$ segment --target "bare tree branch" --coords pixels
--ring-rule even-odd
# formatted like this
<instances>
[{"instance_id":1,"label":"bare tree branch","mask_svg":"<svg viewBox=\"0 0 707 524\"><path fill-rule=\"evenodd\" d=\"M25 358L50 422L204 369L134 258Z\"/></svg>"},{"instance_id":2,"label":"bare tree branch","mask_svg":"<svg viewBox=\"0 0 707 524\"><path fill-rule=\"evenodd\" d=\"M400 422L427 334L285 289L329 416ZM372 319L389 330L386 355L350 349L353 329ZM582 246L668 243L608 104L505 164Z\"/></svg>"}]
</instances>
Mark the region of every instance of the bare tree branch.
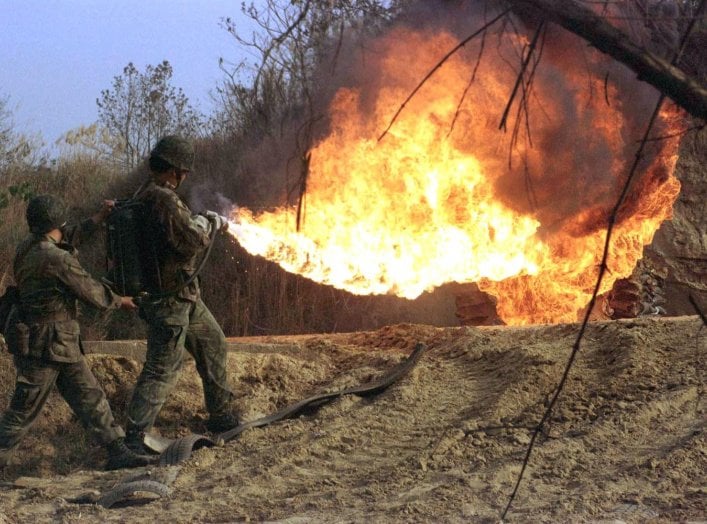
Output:
<instances>
[{"instance_id":1,"label":"bare tree branch","mask_svg":"<svg viewBox=\"0 0 707 524\"><path fill-rule=\"evenodd\" d=\"M628 194L652 130L667 94L661 93L651 116L620 194L609 217L602 256L594 289L574 344L560 380L542 417L533 433L512 493L504 510L501 518L502 522L510 510L518 491L538 436L548 421L563 389L580 348L587 327L596 302L604 275L609 271L607 263L611 244L612 235L616 226L621 208ZM671 63L675 64L679 62L690 34L694 26L694 18L687 28ZM705 317L697 306L692 297L689 298L704 321ZM707 0L701 0L698 12L702 10L707 3Z\"/></svg>"},{"instance_id":2,"label":"bare tree branch","mask_svg":"<svg viewBox=\"0 0 707 524\"><path fill-rule=\"evenodd\" d=\"M463 40L451 50L435 65L412 91L401 105L382 134L379 136L378 141L382 140L390 129L407 104L415 95L426 82L447 60L462 48L470 41L474 38L483 33L491 26L499 20L506 16L510 12L510 8L505 10L472 34Z\"/></svg>"},{"instance_id":3,"label":"bare tree branch","mask_svg":"<svg viewBox=\"0 0 707 524\"><path fill-rule=\"evenodd\" d=\"M529 47L525 58L522 63L521 69L517 75L516 82L513 88L506 107L504 111L499 125L499 129L506 130L507 118L521 82L522 82L527 68L532 57L539 38L544 28L544 22L541 22L537 28L532 41Z\"/></svg>"},{"instance_id":4,"label":"bare tree branch","mask_svg":"<svg viewBox=\"0 0 707 524\"><path fill-rule=\"evenodd\" d=\"M526 13L536 16L540 14L543 19L551 21L576 34L592 44L595 48L621 62L637 73L638 79L654 86L693 116L707 120L707 88L679 68L628 39L626 34L612 26L601 17L572 0L506 0L518 13ZM697 10L693 20L701 16L703 8Z\"/></svg>"}]
</instances>

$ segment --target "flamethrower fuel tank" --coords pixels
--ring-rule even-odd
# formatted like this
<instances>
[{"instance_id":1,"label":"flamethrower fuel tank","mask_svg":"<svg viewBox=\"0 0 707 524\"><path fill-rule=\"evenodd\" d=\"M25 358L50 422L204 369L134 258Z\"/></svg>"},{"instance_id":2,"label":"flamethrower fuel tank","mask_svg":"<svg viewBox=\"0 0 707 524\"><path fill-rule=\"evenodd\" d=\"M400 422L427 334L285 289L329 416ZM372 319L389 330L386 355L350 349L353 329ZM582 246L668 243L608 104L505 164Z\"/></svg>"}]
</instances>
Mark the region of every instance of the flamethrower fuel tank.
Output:
<instances>
[{"instance_id":1,"label":"flamethrower fuel tank","mask_svg":"<svg viewBox=\"0 0 707 524\"><path fill-rule=\"evenodd\" d=\"M126 200L116 200L114 208L106 220L107 234L108 280L115 292L127 296L136 296L150 288L159 287L159 268L154 250L150 243L145 231L146 207L140 200L128 199Z\"/></svg>"}]
</instances>

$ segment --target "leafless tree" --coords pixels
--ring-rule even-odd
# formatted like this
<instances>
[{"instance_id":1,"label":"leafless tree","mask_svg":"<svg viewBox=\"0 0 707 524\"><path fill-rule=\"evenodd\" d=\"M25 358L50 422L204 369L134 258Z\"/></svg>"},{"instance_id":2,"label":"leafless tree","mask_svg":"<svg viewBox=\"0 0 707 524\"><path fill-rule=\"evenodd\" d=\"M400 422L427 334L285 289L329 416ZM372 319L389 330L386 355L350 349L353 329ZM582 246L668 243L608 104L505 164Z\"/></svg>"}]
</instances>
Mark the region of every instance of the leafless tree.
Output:
<instances>
[{"instance_id":1,"label":"leafless tree","mask_svg":"<svg viewBox=\"0 0 707 524\"><path fill-rule=\"evenodd\" d=\"M173 133L188 136L197 136L203 117L190 103L182 89L174 87L171 83L173 68L166 60L156 66L148 65L142 73L131 62L124 68L122 75L114 76L112 88L101 91L101 95L97 102L100 122L120 144L113 153L116 159L120 158L126 169L131 170L142 160L157 139L164 134Z\"/></svg>"},{"instance_id":2,"label":"leafless tree","mask_svg":"<svg viewBox=\"0 0 707 524\"><path fill-rule=\"evenodd\" d=\"M10 97L0 97L0 176L7 174L10 169L30 167L43 163L46 159L42 157L40 150L43 144L39 137L28 136L17 131L13 117L13 112L10 106Z\"/></svg>"}]
</instances>

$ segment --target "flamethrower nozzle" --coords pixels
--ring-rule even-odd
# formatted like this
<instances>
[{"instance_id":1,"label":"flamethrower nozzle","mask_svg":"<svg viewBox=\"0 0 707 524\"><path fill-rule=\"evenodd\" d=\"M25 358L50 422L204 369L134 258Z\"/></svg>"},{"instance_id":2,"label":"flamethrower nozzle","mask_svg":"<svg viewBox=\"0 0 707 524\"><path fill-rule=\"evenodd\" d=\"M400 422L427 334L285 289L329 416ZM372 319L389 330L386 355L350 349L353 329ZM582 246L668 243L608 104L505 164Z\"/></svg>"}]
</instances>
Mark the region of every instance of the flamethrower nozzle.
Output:
<instances>
[{"instance_id":1,"label":"flamethrower nozzle","mask_svg":"<svg viewBox=\"0 0 707 524\"><path fill-rule=\"evenodd\" d=\"M141 291L133 297L133 301L138 307L142 307L144 303L148 301L150 298L150 294L145 291Z\"/></svg>"},{"instance_id":2,"label":"flamethrower nozzle","mask_svg":"<svg viewBox=\"0 0 707 524\"><path fill-rule=\"evenodd\" d=\"M221 232L225 232L228 228L229 220L226 216L220 215L213 211L205 211L203 214L213 225L215 229Z\"/></svg>"}]
</instances>

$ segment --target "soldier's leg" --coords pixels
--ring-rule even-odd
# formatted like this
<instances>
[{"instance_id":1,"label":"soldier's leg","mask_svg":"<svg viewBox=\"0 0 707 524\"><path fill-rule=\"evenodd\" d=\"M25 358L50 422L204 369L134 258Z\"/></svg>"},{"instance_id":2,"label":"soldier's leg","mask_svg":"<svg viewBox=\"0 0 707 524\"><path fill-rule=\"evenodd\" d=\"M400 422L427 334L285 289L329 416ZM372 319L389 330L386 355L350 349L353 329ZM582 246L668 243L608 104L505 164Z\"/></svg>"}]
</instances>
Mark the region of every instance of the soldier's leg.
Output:
<instances>
[{"instance_id":1,"label":"soldier's leg","mask_svg":"<svg viewBox=\"0 0 707 524\"><path fill-rule=\"evenodd\" d=\"M228 384L227 371L227 345L224 333L211 313L200 299L195 303L191 315L186 340L186 348L195 360L196 366L202 380L207 411L213 416L223 415L229 413L230 404L234 396Z\"/></svg>"},{"instance_id":2,"label":"soldier's leg","mask_svg":"<svg viewBox=\"0 0 707 524\"><path fill-rule=\"evenodd\" d=\"M170 301L168 306L162 308L154 314L150 312L146 316L148 323L148 333L146 361L134 389L132 398L128 408L128 440L133 435L147 431L151 428L163 405L177 380L184 359L186 329L190 304L177 301Z\"/></svg>"},{"instance_id":3,"label":"soldier's leg","mask_svg":"<svg viewBox=\"0 0 707 524\"><path fill-rule=\"evenodd\" d=\"M145 466L156 462L153 458L135 453L127 447L124 441L125 434L122 428L116 423L104 392L91 370L86 360L82 358L78 363L66 364L62 368L57 381L58 389L84 426L94 438L104 445L108 453L107 469L111 470L115 469Z\"/></svg>"},{"instance_id":4,"label":"soldier's leg","mask_svg":"<svg viewBox=\"0 0 707 524\"><path fill-rule=\"evenodd\" d=\"M125 436L123 429L116 422L104 392L84 358L78 362L70 364L63 364L56 383L60 392L84 426L96 440L105 445Z\"/></svg>"},{"instance_id":5,"label":"soldier's leg","mask_svg":"<svg viewBox=\"0 0 707 524\"><path fill-rule=\"evenodd\" d=\"M0 420L0 462L8 462L12 453L35 421L46 401L59 373L57 364L47 363L37 359L16 356L14 360L17 371L15 390L8 409Z\"/></svg>"}]
</instances>

